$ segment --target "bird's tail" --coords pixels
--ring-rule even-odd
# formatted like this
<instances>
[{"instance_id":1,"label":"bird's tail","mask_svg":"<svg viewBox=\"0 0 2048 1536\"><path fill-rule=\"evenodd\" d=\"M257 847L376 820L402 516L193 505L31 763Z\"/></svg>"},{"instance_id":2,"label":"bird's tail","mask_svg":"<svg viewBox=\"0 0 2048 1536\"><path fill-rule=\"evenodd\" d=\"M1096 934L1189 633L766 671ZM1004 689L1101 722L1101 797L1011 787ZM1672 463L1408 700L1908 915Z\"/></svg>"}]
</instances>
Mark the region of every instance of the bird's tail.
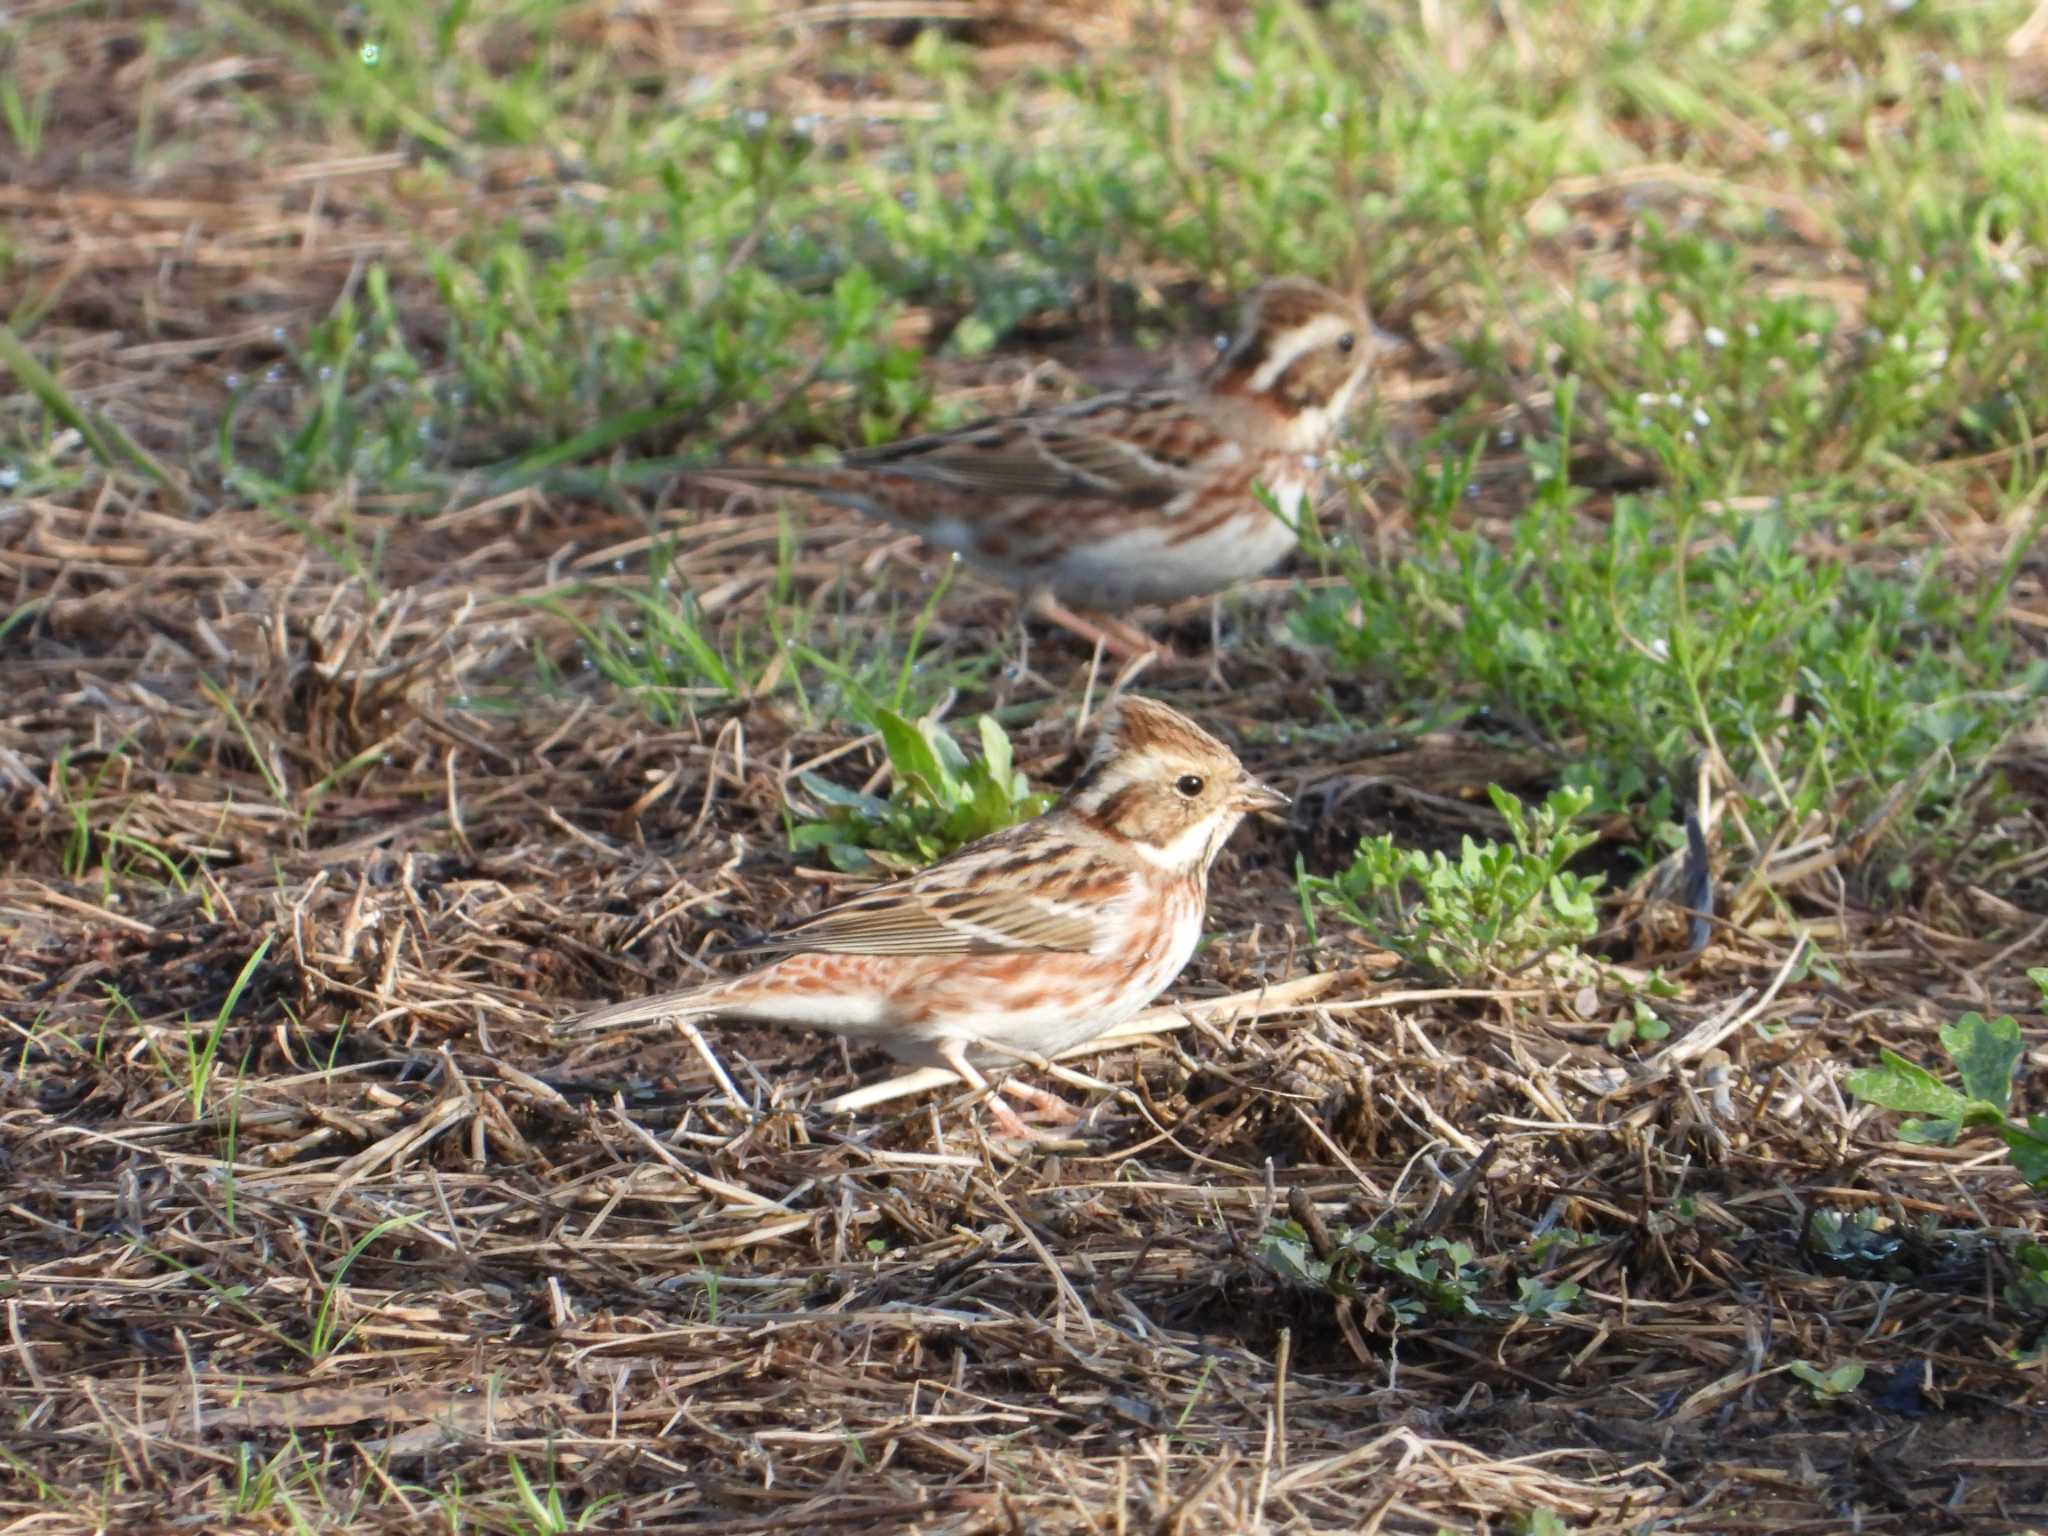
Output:
<instances>
[{"instance_id":1,"label":"bird's tail","mask_svg":"<svg viewBox=\"0 0 2048 1536\"><path fill-rule=\"evenodd\" d=\"M893 520L890 510L876 499L866 478L859 472L834 464L809 465L711 465L694 467L686 473L703 484L796 490L882 520Z\"/></svg>"},{"instance_id":2,"label":"bird's tail","mask_svg":"<svg viewBox=\"0 0 2048 1536\"><path fill-rule=\"evenodd\" d=\"M735 984L731 981L719 981L688 989L614 1003L560 1023L553 1031L557 1036L589 1034L624 1028L654 1020L715 1013Z\"/></svg>"},{"instance_id":3,"label":"bird's tail","mask_svg":"<svg viewBox=\"0 0 2048 1536\"><path fill-rule=\"evenodd\" d=\"M691 467L686 473L689 477L708 482L720 482L801 490L813 492L831 488L842 472L841 466L830 464L807 465L793 464L711 464Z\"/></svg>"}]
</instances>

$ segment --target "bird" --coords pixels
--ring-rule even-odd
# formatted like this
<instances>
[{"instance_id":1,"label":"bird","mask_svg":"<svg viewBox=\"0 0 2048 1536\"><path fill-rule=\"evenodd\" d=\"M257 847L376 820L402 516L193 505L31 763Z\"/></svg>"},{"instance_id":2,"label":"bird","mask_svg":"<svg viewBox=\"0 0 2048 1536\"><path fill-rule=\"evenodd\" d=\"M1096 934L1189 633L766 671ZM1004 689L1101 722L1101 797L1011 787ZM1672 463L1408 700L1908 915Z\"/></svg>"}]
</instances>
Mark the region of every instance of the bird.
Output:
<instances>
[{"instance_id":1,"label":"bird","mask_svg":"<svg viewBox=\"0 0 2048 1536\"><path fill-rule=\"evenodd\" d=\"M1204 926L1209 868L1245 815L1286 807L1289 798L1251 776L1230 748L1167 704L1127 693L1106 706L1078 778L1045 813L960 848L922 870L837 904L736 953L775 958L731 979L600 1008L565 1026L579 1034L672 1016L814 1028L878 1044L904 1064L947 1067L985 1101L1002 1132L1030 1140L1036 1135L990 1088L983 1066L1047 1059L1118 1024L1152 1001L1185 968ZM1056 1096L1005 1080L1015 1096L1073 1114Z\"/></svg>"},{"instance_id":2,"label":"bird","mask_svg":"<svg viewBox=\"0 0 2048 1536\"><path fill-rule=\"evenodd\" d=\"M1029 609L1116 655L1155 653L1161 649L1114 612L1212 594L1271 569L1297 544L1297 521L1311 512L1325 454L1367 376L1375 335L1361 306L1315 280L1293 275L1266 281L1245 302L1236 335L1198 377L1177 384L1109 393L848 452L832 464L703 465L690 472L700 480L799 490L909 531L1022 594ZM1261 485L1284 514L1279 518L1254 494Z\"/></svg>"}]
</instances>

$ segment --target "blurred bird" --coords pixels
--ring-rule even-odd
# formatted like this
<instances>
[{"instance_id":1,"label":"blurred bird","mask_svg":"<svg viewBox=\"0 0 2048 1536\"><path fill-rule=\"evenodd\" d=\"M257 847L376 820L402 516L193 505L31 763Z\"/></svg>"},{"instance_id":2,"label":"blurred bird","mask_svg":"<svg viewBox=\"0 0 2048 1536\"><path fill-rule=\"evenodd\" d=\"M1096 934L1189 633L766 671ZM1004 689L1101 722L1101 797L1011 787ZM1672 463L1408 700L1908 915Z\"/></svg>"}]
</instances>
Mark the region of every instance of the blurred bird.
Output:
<instances>
[{"instance_id":1,"label":"blurred bird","mask_svg":"<svg viewBox=\"0 0 2048 1536\"><path fill-rule=\"evenodd\" d=\"M1309 278L1291 277L1266 282L1247 301L1236 337L1199 377L1185 384L1108 394L855 451L828 465L712 466L695 471L702 479L798 489L908 530L1021 592L1038 613L1117 655L1158 651L1155 641L1105 611L1211 594L1271 569L1298 541L1293 521L1311 515L1324 454L1367 374L1374 335L1360 306ZM1274 516L1253 492L1262 485L1289 520Z\"/></svg>"}]
</instances>

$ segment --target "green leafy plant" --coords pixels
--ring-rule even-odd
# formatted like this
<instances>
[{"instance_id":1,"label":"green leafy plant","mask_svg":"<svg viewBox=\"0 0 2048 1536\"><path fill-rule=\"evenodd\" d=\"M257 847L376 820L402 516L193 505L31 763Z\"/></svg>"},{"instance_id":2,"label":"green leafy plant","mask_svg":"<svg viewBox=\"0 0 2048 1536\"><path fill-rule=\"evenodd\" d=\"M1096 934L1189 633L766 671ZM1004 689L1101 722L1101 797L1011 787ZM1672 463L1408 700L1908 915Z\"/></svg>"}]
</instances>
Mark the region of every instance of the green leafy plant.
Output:
<instances>
[{"instance_id":1,"label":"green leafy plant","mask_svg":"<svg viewBox=\"0 0 2048 1536\"><path fill-rule=\"evenodd\" d=\"M2013 1077L2024 1051L2019 1026L2009 1014L1992 1021L1973 1011L1941 1029L1938 1036L1961 1082L1957 1087L1887 1048L1882 1050L1880 1064L1851 1074L1846 1082L1851 1093L1868 1102L1911 1115L1898 1126L1900 1139L1915 1143L1950 1146L1965 1128L1991 1126L2004 1142L2020 1176L2034 1188L2048 1188L2048 1116L2032 1115L2023 1121L2008 1114Z\"/></svg>"},{"instance_id":2,"label":"green leafy plant","mask_svg":"<svg viewBox=\"0 0 2048 1536\"><path fill-rule=\"evenodd\" d=\"M2029 1312L2048 1313L2048 1245L2031 1242L2017 1244L2013 1254L2016 1270L2015 1278L2003 1289L2006 1300L2017 1309Z\"/></svg>"},{"instance_id":3,"label":"green leafy plant","mask_svg":"<svg viewBox=\"0 0 2048 1536\"><path fill-rule=\"evenodd\" d=\"M1829 1209L1815 1209L1805 1231L1805 1241L1812 1250L1838 1265L1865 1267L1880 1264L1892 1257L1902 1245L1903 1239L1898 1229L1872 1206L1847 1212Z\"/></svg>"},{"instance_id":4,"label":"green leafy plant","mask_svg":"<svg viewBox=\"0 0 2048 1536\"><path fill-rule=\"evenodd\" d=\"M1583 1288L1576 1282L1567 1280L1552 1286L1534 1277L1520 1277L1517 1282L1518 1293L1509 1310L1521 1316L1538 1319L1568 1312Z\"/></svg>"},{"instance_id":5,"label":"green leafy plant","mask_svg":"<svg viewBox=\"0 0 2048 1536\"><path fill-rule=\"evenodd\" d=\"M1391 1301L1392 1312L1405 1323L1418 1321L1427 1314L1451 1317L1485 1316L1479 1295L1488 1273L1475 1264L1471 1246L1438 1236L1407 1244L1399 1230L1341 1230L1332 1237L1334 1249L1328 1258L1318 1257L1304 1227L1291 1220L1273 1225L1259 1242L1260 1258L1281 1278L1319 1289L1341 1298L1355 1298L1378 1283L1391 1281L1400 1294Z\"/></svg>"},{"instance_id":6,"label":"green leafy plant","mask_svg":"<svg viewBox=\"0 0 2048 1536\"><path fill-rule=\"evenodd\" d=\"M804 792L817 804L790 828L791 848L801 851L822 850L835 867L852 872L884 871L899 873L920 868L956 848L1041 813L1055 797L1032 789L1025 775L1014 768L1011 742L996 720L984 715L978 722L982 756L971 760L938 722L928 717L913 722L889 708L876 708L872 720L892 769L893 788L888 799L839 785L812 772L799 775Z\"/></svg>"},{"instance_id":7,"label":"green leafy plant","mask_svg":"<svg viewBox=\"0 0 2048 1536\"><path fill-rule=\"evenodd\" d=\"M1305 1228L1289 1219L1272 1225L1260 1240L1259 1256L1280 1278L1349 1300L1371 1289L1390 1289L1395 1293L1388 1304L1399 1321L1413 1323L1428 1315L1456 1318L1502 1315L1538 1320L1567 1312L1582 1290L1574 1280L1551 1285L1538 1277L1517 1277L1517 1294L1502 1306L1490 1308L1480 1298L1494 1277L1469 1244L1437 1235L1411 1242L1400 1228L1341 1230L1331 1235L1332 1252L1320 1258ZM1526 1257L1537 1260L1556 1243L1531 1245Z\"/></svg>"},{"instance_id":8,"label":"green leafy plant","mask_svg":"<svg viewBox=\"0 0 2048 1536\"><path fill-rule=\"evenodd\" d=\"M1598 928L1595 895L1601 879L1569 873L1569 861L1597 840L1594 834L1574 830L1570 823L1590 805L1591 795L1583 789L1557 789L1531 814L1510 793L1491 785L1488 794L1512 832L1512 845L1464 839L1459 857L1397 847L1389 835L1362 841L1352 866L1333 877L1297 876L1304 907L1320 907L1364 929L1411 964L1460 982L1519 968L1547 952L1587 938Z\"/></svg>"},{"instance_id":9,"label":"green leafy plant","mask_svg":"<svg viewBox=\"0 0 2048 1536\"><path fill-rule=\"evenodd\" d=\"M1653 495L1616 497L1603 524L1587 519L1564 472L1572 416L1561 393L1558 436L1524 445L1531 500L1503 537L1469 524L1481 449L1450 426L1413 473L1414 544L1396 559L1372 560L1355 547L1339 553L1345 583L1324 589L1297 614L1297 631L1431 712L1496 711L1550 742L1575 741L1569 780L1593 788L1600 813L1626 813L1647 838L1676 838L1674 787L1703 752L1727 763L1738 808L1762 845L1817 818L1851 826L1885 812L1868 857L1877 872L1903 886L1926 848L1958 848L1972 835L1956 801L1979 761L2037 700L2048 678L2003 625L1983 617L2003 605L2007 575L1973 593L1933 560L1854 564L1812 556L1811 541L1864 537L1865 504L1839 487L1732 512L1748 485L1706 485L1692 426L1674 427L1671 486ZM1653 408L1670 415L1676 393Z\"/></svg>"},{"instance_id":10,"label":"green leafy plant","mask_svg":"<svg viewBox=\"0 0 2048 1536\"><path fill-rule=\"evenodd\" d=\"M1629 1043L1650 1044L1668 1038L1671 1027L1641 996L1628 998L1627 1009L1610 1027L1606 1036L1606 1044L1612 1049Z\"/></svg>"}]
</instances>

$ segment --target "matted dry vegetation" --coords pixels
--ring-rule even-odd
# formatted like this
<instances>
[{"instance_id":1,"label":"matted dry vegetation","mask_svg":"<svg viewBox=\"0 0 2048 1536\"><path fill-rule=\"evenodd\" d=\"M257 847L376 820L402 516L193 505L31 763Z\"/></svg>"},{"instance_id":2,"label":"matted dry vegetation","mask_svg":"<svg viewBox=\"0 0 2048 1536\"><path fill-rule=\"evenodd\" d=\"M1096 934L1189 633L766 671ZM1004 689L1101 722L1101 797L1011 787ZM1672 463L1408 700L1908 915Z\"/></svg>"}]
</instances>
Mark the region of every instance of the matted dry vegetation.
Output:
<instances>
[{"instance_id":1,"label":"matted dry vegetation","mask_svg":"<svg viewBox=\"0 0 2048 1536\"><path fill-rule=\"evenodd\" d=\"M1383 826L1428 844L1491 828L1484 785L1541 791L1558 757L1480 733L1287 739L1269 728L1371 700L1277 631L1294 587L1270 582L1243 602L1218 688L1201 660L1153 669L1142 685L1246 742L1251 768L1310 807L1293 827L1248 826L1225 857L1207 947L1144 1035L1079 1061L1103 1107L1077 1145L1020 1161L983 1142L977 1117L944 1092L839 1119L806 1108L884 1069L816 1036L710 1032L748 1104L731 1106L692 1046L668 1033L565 1041L550 1026L583 1005L685 979L720 935L763 926L846 883L786 851L783 791L805 765L875 766L874 744L779 692L658 729L585 671L575 625L640 576L663 498L460 487L431 506L344 485L276 512L225 489L205 465L231 373L260 374L374 257L425 304L419 238L472 221L475 203L427 202L396 151L248 136L235 91L296 88L277 58L223 53L158 86L158 112L205 155L151 185L121 186L90 153L120 134L140 8L79 11L36 172L0 187L15 253L0 305L43 310L34 341L70 394L161 461L173 483L94 469L76 433L50 438L67 478L0 508L0 570L15 619L0 637L0 941L0 1509L6 1531L388 1529L1001 1532L2014 1530L2048 1521L2048 1393L2036 1317L2005 1300L2013 1241L2048 1224L1996 1145L1906 1146L1841 1087L1884 1044L1929 1061L1935 1031L1965 1009L2019 1015L2033 1053L2021 1085L2040 1104L2042 1017L2022 967L2048 951L2039 858L1899 904L1847 881L1865 828L1842 824L1780 866L1776 907L1721 924L1696 956L1644 933L1681 983L1668 1042L1620 1052L1539 973L1493 987L1422 986L1340 934L1311 949L1292 878ZM1393 1220L1466 1244L1507 1295L1533 1237L1573 1233L1540 1278L1582 1287L1567 1310L1406 1319L1383 1276L1344 1300L1282 1280L1259 1242L1290 1218L1313 1238ZM929 592L930 567L906 540L818 514L785 567L805 591L844 581L834 642L879 648ZM589 9L592 42L672 67L707 50L777 49L783 106L818 111L836 98L804 74L808 41L704 7ZM1083 651L1034 635L1029 670L994 673L955 712L1002 711L1033 776L1058 782L1081 698L1108 685ZM671 570L725 620L765 611L782 526L774 512L729 507L680 516ZM1138 12L1061 6L1061 36L1019 21L986 28L992 71L1125 40ZM965 582L947 592L927 637L935 664L1010 645L1006 604ZM472 190L509 219L551 203L557 174L511 152L477 165ZM1421 422L1472 387L1444 354L1418 351L1391 391ZM2039 847L2048 771L2038 726L2001 749ZM1822 1211L1880 1214L1886 1253L1845 1254L1815 1240ZM1858 1360L1860 1392L1823 1402L1788 1367ZM2048 566L2024 550L2011 601L2039 630ZM1473 505L1476 526L1510 516L1525 488L1502 480ZM1001 359L961 387L1014 382Z\"/></svg>"}]
</instances>

